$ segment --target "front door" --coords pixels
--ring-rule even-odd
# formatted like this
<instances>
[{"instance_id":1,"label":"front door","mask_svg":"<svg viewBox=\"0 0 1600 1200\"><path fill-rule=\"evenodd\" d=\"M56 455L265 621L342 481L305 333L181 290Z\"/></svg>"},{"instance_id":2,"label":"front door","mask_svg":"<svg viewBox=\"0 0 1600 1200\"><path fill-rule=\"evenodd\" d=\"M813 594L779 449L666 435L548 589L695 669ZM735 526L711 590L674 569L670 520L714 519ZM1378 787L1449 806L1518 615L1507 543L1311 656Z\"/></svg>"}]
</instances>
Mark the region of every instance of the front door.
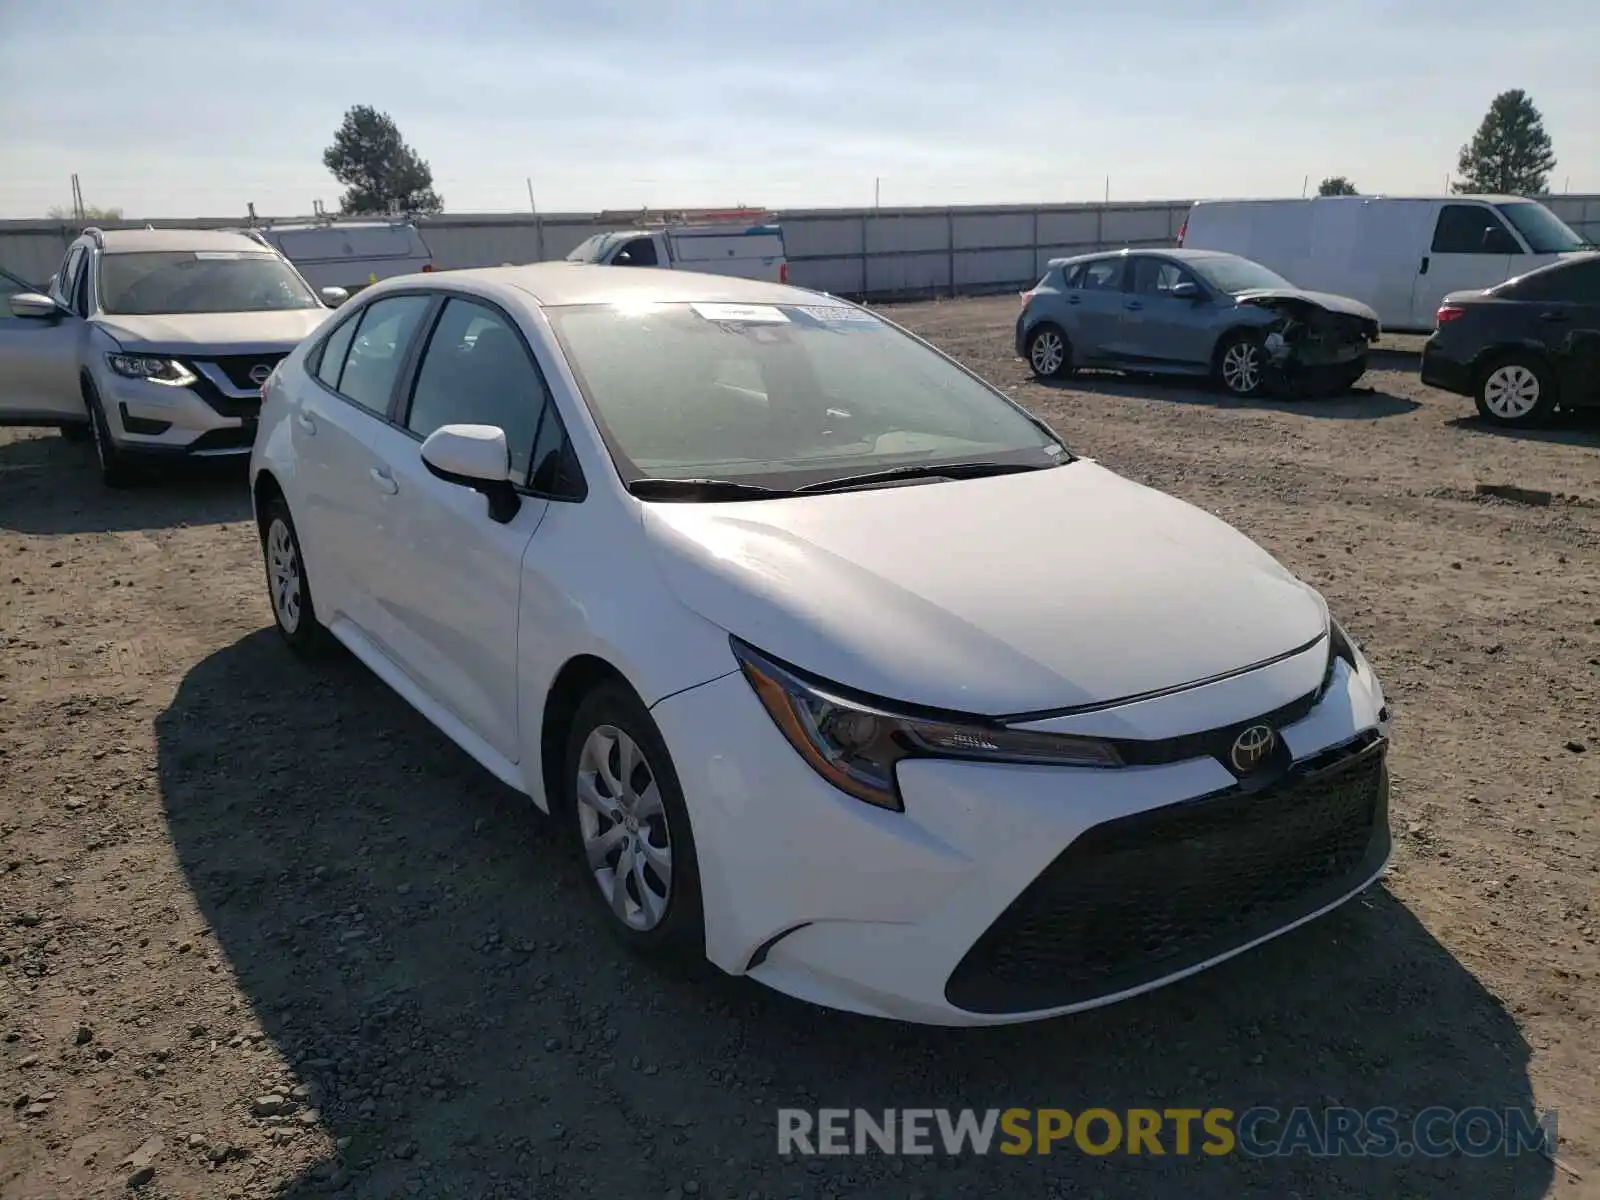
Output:
<instances>
[{"instance_id":1,"label":"front door","mask_svg":"<svg viewBox=\"0 0 1600 1200\"><path fill-rule=\"evenodd\" d=\"M84 246L73 246L49 293L58 304L57 313L50 317L17 317L7 305L0 313L0 421L51 423L81 423L87 413L79 380L87 337L88 252Z\"/></svg>"},{"instance_id":2,"label":"front door","mask_svg":"<svg viewBox=\"0 0 1600 1200\"><path fill-rule=\"evenodd\" d=\"M1200 298L1174 298L1171 291L1182 281L1200 287L1198 280L1176 262L1151 255L1131 256L1127 273L1120 333L1114 347L1118 356L1130 366L1148 365L1152 367L1207 367L1214 335L1205 317L1208 311L1203 290Z\"/></svg>"},{"instance_id":3,"label":"front door","mask_svg":"<svg viewBox=\"0 0 1600 1200\"><path fill-rule=\"evenodd\" d=\"M1522 246L1492 207L1477 203L1445 203L1439 211L1429 249L1417 265L1411 305L1411 328L1432 329L1439 304L1450 292L1488 288L1535 265Z\"/></svg>"},{"instance_id":4,"label":"front door","mask_svg":"<svg viewBox=\"0 0 1600 1200\"><path fill-rule=\"evenodd\" d=\"M513 320L499 309L479 301L454 296L445 303L422 352L400 428L388 424L378 431L373 446L395 490L386 499L385 544L378 549L384 575L372 591L382 609L379 628L402 670L507 761L520 758L517 670L522 559L549 505L527 488L542 418L554 411L535 360ZM442 481L428 471L420 456L421 441L446 423L498 426L506 434L511 478L522 488L519 511L504 525L490 518L486 498L471 489Z\"/></svg>"}]
</instances>

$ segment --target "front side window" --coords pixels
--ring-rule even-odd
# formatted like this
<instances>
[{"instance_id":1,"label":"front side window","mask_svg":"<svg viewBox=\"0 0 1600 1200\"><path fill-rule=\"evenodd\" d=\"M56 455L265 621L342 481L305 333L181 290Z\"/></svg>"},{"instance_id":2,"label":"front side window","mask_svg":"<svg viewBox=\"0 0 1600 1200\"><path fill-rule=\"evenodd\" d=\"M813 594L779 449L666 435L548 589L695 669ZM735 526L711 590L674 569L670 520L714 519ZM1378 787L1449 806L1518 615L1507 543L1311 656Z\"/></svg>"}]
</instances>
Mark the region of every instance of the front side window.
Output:
<instances>
[{"instance_id":1,"label":"front side window","mask_svg":"<svg viewBox=\"0 0 1600 1200\"><path fill-rule=\"evenodd\" d=\"M58 274L54 278L50 292L51 297L63 305L69 305L85 254L83 246L74 246L69 251Z\"/></svg>"},{"instance_id":2,"label":"front side window","mask_svg":"<svg viewBox=\"0 0 1600 1200\"><path fill-rule=\"evenodd\" d=\"M480 424L501 428L506 435L513 478L526 479L530 467L540 417L547 395L543 379L509 320L493 307L454 297L447 302L435 326L421 360L406 421L407 429L424 439L445 424Z\"/></svg>"},{"instance_id":3,"label":"front side window","mask_svg":"<svg viewBox=\"0 0 1600 1200\"><path fill-rule=\"evenodd\" d=\"M1523 237L1534 254L1551 254L1583 250L1588 244L1544 205L1531 201L1521 201L1496 205L1496 209Z\"/></svg>"},{"instance_id":4,"label":"front side window","mask_svg":"<svg viewBox=\"0 0 1600 1200\"><path fill-rule=\"evenodd\" d=\"M644 237L631 240L620 249L612 261L612 265L652 267L659 263L653 238Z\"/></svg>"},{"instance_id":5,"label":"front side window","mask_svg":"<svg viewBox=\"0 0 1600 1200\"><path fill-rule=\"evenodd\" d=\"M292 310L320 307L320 301L281 256L265 251L145 251L101 254L99 286L102 310L115 315L161 315Z\"/></svg>"},{"instance_id":6,"label":"front side window","mask_svg":"<svg viewBox=\"0 0 1600 1200\"><path fill-rule=\"evenodd\" d=\"M346 338L344 328L335 331L325 348L318 375L325 383L332 377L338 382L328 384L346 398L376 414L387 414L397 375L418 326L432 299L424 295L403 295L380 299L366 306L355 321L348 324L354 335Z\"/></svg>"},{"instance_id":7,"label":"front side window","mask_svg":"<svg viewBox=\"0 0 1600 1200\"><path fill-rule=\"evenodd\" d=\"M1181 267L1171 261L1150 257L1141 257L1134 261L1132 292L1157 298L1168 297L1178 283L1186 281L1188 277Z\"/></svg>"},{"instance_id":8,"label":"front side window","mask_svg":"<svg viewBox=\"0 0 1600 1200\"><path fill-rule=\"evenodd\" d=\"M1064 449L1039 425L993 390L920 342L861 310L835 303L802 306L669 303L644 306L577 305L545 310L624 480L716 478L786 488L890 467L1000 461L1021 466L1050 466L1066 459Z\"/></svg>"},{"instance_id":9,"label":"front side window","mask_svg":"<svg viewBox=\"0 0 1600 1200\"><path fill-rule=\"evenodd\" d=\"M1492 209L1481 205L1447 204L1440 211L1431 247L1433 254L1486 254L1501 255L1521 253L1520 247Z\"/></svg>"}]
</instances>

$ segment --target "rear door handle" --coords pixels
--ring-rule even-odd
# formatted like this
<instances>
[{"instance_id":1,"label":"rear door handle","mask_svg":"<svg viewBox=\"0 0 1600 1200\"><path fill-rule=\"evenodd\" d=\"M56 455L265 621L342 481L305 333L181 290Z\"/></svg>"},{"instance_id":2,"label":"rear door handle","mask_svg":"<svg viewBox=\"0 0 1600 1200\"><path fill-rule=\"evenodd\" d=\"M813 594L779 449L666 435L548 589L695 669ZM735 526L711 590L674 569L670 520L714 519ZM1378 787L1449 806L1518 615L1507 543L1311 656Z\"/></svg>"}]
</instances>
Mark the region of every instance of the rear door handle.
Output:
<instances>
[{"instance_id":1,"label":"rear door handle","mask_svg":"<svg viewBox=\"0 0 1600 1200\"><path fill-rule=\"evenodd\" d=\"M390 474L378 468L370 468L369 473L371 478L385 494L396 494L399 486Z\"/></svg>"},{"instance_id":2,"label":"rear door handle","mask_svg":"<svg viewBox=\"0 0 1600 1200\"><path fill-rule=\"evenodd\" d=\"M1142 302L1136 301L1130 301L1125 304L1125 308L1129 311L1138 311L1142 310L1143 306Z\"/></svg>"},{"instance_id":3,"label":"rear door handle","mask_svg":"<svg viewBox=\"0 0 1600 1200\"><path fill-rule=\"evenodd\" d=\"M317 431L317 426L315 421L309 416L302 412L297 414L296 420L299 426L309 434L315 435Z\"/></svg>"},{"instance_id":4,"label":"rear door handle","mask_svg":"<svg viewBox=\"0 0 1600 1200\"><path fill-rule=\"evenodd\" d=\"M1561 322L1569 319L1569 314L1559 310L1553 310L1544 312L1540 314L1540 319L1549 322Z\"/></svg>"},{"instance_id":5,"label":"rear door handle","mask_svg":"<svg viewBox=\"0 0 1600 1200\"><path fill-rule=\"evenodd\" d=\"M1070 305L1079 305L1082 299L1077 295L1072 295L1067 298L1067 303Z\"/></svg>"}]
</instances>

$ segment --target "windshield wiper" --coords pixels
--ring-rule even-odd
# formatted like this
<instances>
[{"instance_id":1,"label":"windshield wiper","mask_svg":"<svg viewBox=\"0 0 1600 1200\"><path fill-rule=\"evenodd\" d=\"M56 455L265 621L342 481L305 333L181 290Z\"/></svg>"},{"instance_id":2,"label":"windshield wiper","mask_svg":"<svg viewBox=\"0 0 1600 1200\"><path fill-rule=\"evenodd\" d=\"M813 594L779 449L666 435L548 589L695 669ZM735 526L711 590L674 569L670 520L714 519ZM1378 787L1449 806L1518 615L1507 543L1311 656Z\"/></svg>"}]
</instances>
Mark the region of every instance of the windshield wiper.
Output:
<instances>
[{"instance_id":1,"label":"windshield wiper","mask_svg":"<svg viewBox=\"0 0 1600 1200\"><path fill-rule=\"evenodd\" d=\"M1057 462L1045 464L1028 464L993 462L974 462L938 465L913 464L827 480L805 485L797 489L800 494L838 491L915 479L968 479L1039 470L1061 465L1071 459L1064 459Z\"/></svg>"},{"instance_id":2,"label":"windshield wiper","mask_svg":"<svg viewBox=\"0 0 1600 1200\"><path fill-rule=\"evenodd\" d=\"M628 491L637 498L652 500L713 502L719 500L766 499L787 497L797 494L793 491L737 481L709 478L656 478L647 477L634 480L627 485Z\"/></svg>"}]
</instances>

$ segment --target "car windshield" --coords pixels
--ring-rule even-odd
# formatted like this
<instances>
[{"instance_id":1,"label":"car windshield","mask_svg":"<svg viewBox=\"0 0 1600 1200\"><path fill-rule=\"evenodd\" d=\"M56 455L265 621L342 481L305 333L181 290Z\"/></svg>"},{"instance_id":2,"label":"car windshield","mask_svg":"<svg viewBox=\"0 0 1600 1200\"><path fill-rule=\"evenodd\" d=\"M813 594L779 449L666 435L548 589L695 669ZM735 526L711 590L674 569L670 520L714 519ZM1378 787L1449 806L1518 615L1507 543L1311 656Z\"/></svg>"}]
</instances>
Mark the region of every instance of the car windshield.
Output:
<instances>
[{"instance_id":1,"label":"car windshield","mask_svg":"<svg viewBox=\"0 0 1600 1200\"><path fill-rule=\"evenodd\" d=\"M161 315L260 311L317 308L320 302L299 277L276 253L243 251L163 251L108 253L101 258L99 281L101 306L105 313L123 315Z\"/></svg>"},{"instance_id":2,"label":"car windshield","mask_svg":"<svg viewBox=\"0 0 1600 1200\"><path fill-rule=\"evenodd\" d=\"M1524 238L1534 254L1549 254L1581 250L1588 247L1588 243L1545 207L1532 200L1495 205L1498 210Z\"/></svg>"},{"instance_id":3,"label":"car windshield","mask_svg":"<svg viewBox=\"0 0 1600 1200\"><path fill-rule=\"evenodd\" d=\"M1235 295L1249 290L1294 288L1293 284L1265 267L1250 260L1234 256L1217 257L1189 260L1186 264L1213 286L1225 293Z\"/></svg>"},{"instance_id":4,"label":"car windshield","mask_svg":"<svg viewBox=\"0 0 1600 1200\"><path fill-rule=\"evenodd\" d=\"M907 334L854 306L822 302L812 306L687 303L553 307L545 310L623 479L713 479L787 489L891 468L982 463L1020 468L1053 466L1072 458L1046 429L988 386Z\"/></svg>"}]
</instances>

